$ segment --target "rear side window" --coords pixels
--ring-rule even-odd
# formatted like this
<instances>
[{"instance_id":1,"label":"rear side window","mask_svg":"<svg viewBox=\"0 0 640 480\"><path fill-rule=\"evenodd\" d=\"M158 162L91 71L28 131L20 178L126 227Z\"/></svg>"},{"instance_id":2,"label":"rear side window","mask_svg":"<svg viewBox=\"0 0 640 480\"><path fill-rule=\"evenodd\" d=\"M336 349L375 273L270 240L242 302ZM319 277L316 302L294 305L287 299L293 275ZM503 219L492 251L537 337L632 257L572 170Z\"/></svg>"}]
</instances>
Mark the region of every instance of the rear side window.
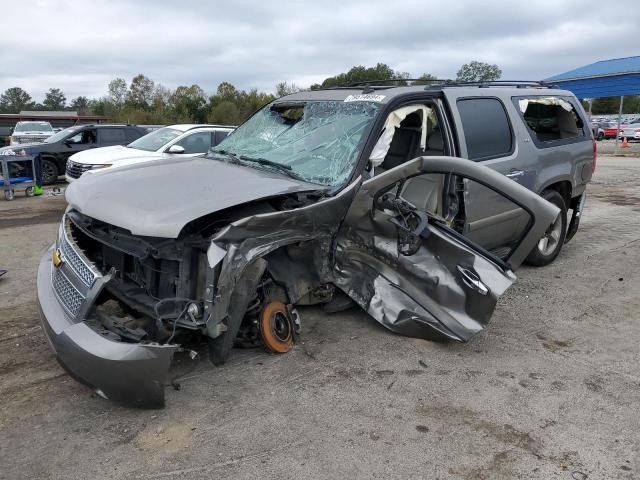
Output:
<instances>
[{"instance_id":1,"label":"rear side window","mask_svg":"<svg viewBox=\"0 0 640 480\"><path fill-rule=\"evenodd\" d=\"M229 131L219 130L215 130L217 131L212 132L213 138L214 136L212 145L214 146L218 144L232 132Z\"/></svg>"},{"instance_id":2,"label":"rear side window","mask_svg":"<svg viewBox=\"0 0 640 480\"><path fill-rule=\"evenodd\" d=\"M476 161L489 159L507 155L511 153L513 148L513 136L511 126L504 107L500 100L493 98L469 98L457 100L457 105L467 146L468 158Z\"/></svg>"},{"instance_id":3,"label":"rear side window","mask_svg":"<svg viewBox=\"0 0 640 480\"><path fill-rule=\"evenodd\" d=\"M126 143L127 139L125 134L124 129L116 128L109 128L100 130L100 137L102 143Z\"/></svg>"},{"instance_id":4,"label":"rear side window","mask_svg":"<svg viewBox=\"0 0 640 480\"><path fill-rule=\"evenodd\" d=\"M570 143L585 136L582 120L569 98L549 96L551 97L520 97L514 98L514 102L521 114L535 143L539 146L543 146L548 142Z\"/></svg>"}]
</instances>

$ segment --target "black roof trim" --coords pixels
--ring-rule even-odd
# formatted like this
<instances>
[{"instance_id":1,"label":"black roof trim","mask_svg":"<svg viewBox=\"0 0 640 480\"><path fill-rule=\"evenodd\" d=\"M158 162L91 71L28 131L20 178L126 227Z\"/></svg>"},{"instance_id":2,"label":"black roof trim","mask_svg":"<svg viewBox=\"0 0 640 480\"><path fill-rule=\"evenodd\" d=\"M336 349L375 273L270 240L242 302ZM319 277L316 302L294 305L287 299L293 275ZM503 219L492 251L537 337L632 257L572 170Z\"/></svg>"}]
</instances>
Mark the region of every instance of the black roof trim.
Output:
<instances>
[{"instance_id":1,"label":"black roof trim","mask_svg":"<svg viewBox=\"0 0 640 480\"><path fill-rule=\"evenodd\" d=\"M374 80L355 82L349 85L321 88L316 90L363 90L363 93L369 93L378 90L382 90L400 87L420 86L422 84L407 84L407 82L426 82L425 90L446 88L451 87L476 87L480 88L499 87L534 88L558 88L557 86L542 81L520 80L506 80L484 81L462 82L449 79L422 79L409 78L405 79L396 79Z\"/></svg>"}]
</instances>

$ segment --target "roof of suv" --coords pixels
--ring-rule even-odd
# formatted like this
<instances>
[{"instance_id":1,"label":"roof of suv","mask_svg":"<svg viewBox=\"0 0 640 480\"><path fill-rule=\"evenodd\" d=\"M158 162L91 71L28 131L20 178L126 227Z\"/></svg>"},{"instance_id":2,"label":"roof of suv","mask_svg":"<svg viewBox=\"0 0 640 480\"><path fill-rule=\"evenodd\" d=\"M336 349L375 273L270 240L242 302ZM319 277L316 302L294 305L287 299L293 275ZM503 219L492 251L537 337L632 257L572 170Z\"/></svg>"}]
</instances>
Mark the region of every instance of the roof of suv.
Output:
<instances>
[{"instance_id":1,"label":"roof of suv","mask_svg":"<svg viewBox=\"0 0 640 480\"><path fill-rule=\"evenodd\" d=\"M73 125L66 128L82 128L86 127L97 128L109 128L113 127L124 128L132 128L141 129L139 128L145 129L137 125L129 124L110 124L100 123L98 124L79 124Z\"/></svg>"},{"instance_id":2,"label":"roof of suv","mask_svg":"<svg viewBox=\"0 0 640 480\"><path fill-rule=\"evenodd\" d=\"M498 91L505 95L519 96L538 95L542 96L555 95L573 95L570 91L556 89L537 82L502 82L496 82L423 85L407 86L399 86L363 85L306 91L296 93L277 99L275 103L284 103L300 101L329 100L343 101L350 96L358 96L360 100L369 100L384 104L388 103L398 97L409 94L422 92L439 93L449 89L454 89L464 95L484 95L488 90L494 93Z\"/></svg>"},{"instance_id":3,"label":"roof of suv","mask_svg":"<svg viewBox=\"0 0 640 480\"><path fill-rule=\"evenodd\" d=\"M207 124L176 124L174 125L168 125L167 128L170 128L184 132L197 128L208 128L227 129L232 130L237 127L227 125Z\"/></svg>"}]
</instances>

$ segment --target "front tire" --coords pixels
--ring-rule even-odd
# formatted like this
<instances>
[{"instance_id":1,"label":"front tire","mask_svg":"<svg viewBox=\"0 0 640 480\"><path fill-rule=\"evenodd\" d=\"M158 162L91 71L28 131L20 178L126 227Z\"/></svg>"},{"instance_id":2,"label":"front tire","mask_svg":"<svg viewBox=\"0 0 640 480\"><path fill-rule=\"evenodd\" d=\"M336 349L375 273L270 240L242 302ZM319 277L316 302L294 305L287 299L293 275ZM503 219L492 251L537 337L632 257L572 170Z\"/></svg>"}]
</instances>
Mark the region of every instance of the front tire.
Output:
<instances>
[{"instance_id":1,"label":"front tire","mask_svg":"<svg viewBox=\"0 0 640 480\"><path fill-rule=\"evenodd\" d=\"M553 262L560 252L565 240L567 228L567 207L563 197L556 190L546 190L540 195L546 200L560 208L560 213L552 225L547 230L544 235L536 245L525 261L528 265L537 266L545 266Z\"/></svg>"}]
</instances>

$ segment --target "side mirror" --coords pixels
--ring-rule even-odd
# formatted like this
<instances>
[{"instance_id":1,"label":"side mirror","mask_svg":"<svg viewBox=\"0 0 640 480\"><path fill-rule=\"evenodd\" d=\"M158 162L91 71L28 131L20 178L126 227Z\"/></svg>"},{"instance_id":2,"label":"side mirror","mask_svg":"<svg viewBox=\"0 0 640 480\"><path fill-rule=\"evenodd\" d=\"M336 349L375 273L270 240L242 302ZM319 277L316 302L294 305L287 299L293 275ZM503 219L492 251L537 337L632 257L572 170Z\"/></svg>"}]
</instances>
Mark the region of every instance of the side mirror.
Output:
<instances>
[{"instance_id":1,"label":"side mirror","mask_svg":"<svg viewBox=\"0 0 640 480\"><path fill-rule=\"evenodd\" d=\"M174 154L183 154L185 153L185 149L181 146L176 144L173 144L167 151L167 153Z\"/></svg>"}]
</instances>

